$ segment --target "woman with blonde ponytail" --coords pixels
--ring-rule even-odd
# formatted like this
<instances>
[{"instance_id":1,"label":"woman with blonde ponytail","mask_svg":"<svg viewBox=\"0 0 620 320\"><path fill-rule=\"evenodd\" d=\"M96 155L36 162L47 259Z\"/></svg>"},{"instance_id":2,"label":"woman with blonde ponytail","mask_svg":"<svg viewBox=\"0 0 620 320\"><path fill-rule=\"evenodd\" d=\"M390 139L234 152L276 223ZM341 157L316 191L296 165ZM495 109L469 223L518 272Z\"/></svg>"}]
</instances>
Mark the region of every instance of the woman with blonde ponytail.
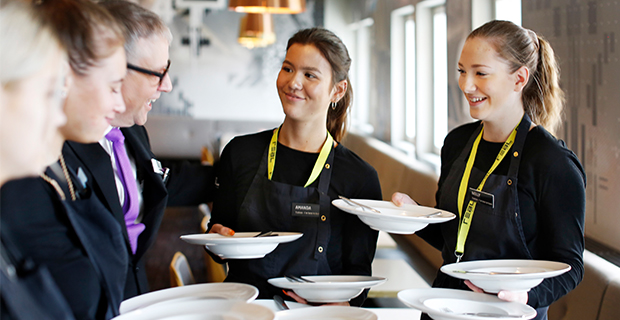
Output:
<instances>
[{"instance_id":1,"label":"woman with blonde ponytail","mask_svg":"<svg viewBox=\"0 0 620 320\"><path fill-rule=\"evenodd\" d=\"M528 30L535 42L538 49L538 62L531 77L532 79L524 89L523 96L523 104L528 115L534 123L542 126L554 136L561 123L561 119L564 106L564 94L562 90L559 86L560 71L551 45L543 38L536 35L533 31Z\"/></svg>"},{"instance_id":2,"label":"woman with blonde ponytail","mask_svg":"<svg viewBox=\"0 0 620 320\"><path fill-rule=\"evenodd\" d=\"M236 231L288 231L303 232L303 237L293 242L281 244L271 253L261 259L228 261L229 271L226 281L249 283L259 288L259 298L271 298L275 295L282 295L282 290L269 284L267 279L289 275L371 275L371 265L376 247L377 233L359 220L357 216L345 213L330 204L341 195L346 197L381 200L382 195L377 174L372 167L339 143L345 134L347 117L352 95L348 74L351 61L345 46L335 34L323 28L312 28L299 31L288 41L287 50L276 84L286 119L279 128L233 139L224 150L216 170L218 188L213 206L210 232L230 236ZM365 292L349 302L360 307L366 297ZM286 298L307 303L290 291Z\"/></svg>"},{"instance_id":3,"label":"woman with blonde ponytail","mask_svg":"<svg viewBox=\"0 0 620 320\"><path fill-rule=\"evenodd\" d=\"M445 264L466 261L496 259L526 259L558 261L571 265L571 270L557 277L546 279L528 292L501 291L497 294L500 299L525 303L537 309L537 319L547 319L547 310L549 305L576 287L583 277L584 226L585 214L585 172L576 155L554 136L561 119L564 96L559 86L559 69L550 44L532 31L506 21L491 21L475 30L467 37L458 65L460 87L469 103L471 116L479 121L458 127L449 133L442 149L442 169L436 196L438 208L454 212L462 218L438 225L432 225L416 233L441 251ZM439 272L432 286L484 292L468 281L463 281ZM395 193L392 199L397 205L413 202L406 194Z\"/></svg>"}]
</instances>

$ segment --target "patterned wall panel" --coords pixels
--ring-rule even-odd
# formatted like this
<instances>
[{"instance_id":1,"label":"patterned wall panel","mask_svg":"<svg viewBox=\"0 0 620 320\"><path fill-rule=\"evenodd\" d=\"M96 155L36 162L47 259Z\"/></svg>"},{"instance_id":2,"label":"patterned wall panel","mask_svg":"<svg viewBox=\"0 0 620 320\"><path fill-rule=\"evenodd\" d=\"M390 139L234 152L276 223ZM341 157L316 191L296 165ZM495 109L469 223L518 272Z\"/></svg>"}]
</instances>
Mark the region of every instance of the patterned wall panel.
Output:
<instances>
[{"instance_id":1,"label":"patterned wall panel","mask_svg":"<svg viewBox=\"0 0 620 320\"><path fill-rule=\"evenodd\" d=\"M564 126L560 135L578 156L586 170L588 182L587 195L586 235L591 238L614 248L620 250L620 181L620 79L620 56L618 38L620 34L620 1L605 0L593 1L563 0L523 0L523 25L541 34L551 42L561 63L562 73L562 86L567 95L567 101Z\"/></svg>"}]
</instances>

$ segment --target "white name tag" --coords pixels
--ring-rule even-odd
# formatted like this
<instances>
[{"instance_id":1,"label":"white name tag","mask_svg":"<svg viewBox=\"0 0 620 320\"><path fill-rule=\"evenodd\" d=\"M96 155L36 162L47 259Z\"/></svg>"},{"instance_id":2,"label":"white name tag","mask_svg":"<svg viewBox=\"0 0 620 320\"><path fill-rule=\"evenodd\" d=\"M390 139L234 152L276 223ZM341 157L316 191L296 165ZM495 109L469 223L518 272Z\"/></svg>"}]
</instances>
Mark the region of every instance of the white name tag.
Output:
<instances>
[{"instance_id":1,"label":"white name tag","mask_svg":"<svg viewBox=\"0 0 620 320\"><path fill-rule=\"evenodd\" d=\"M301 217L303 217L318 218L320 214L320 205L318 204L304 203L293 203L292 206L292 216Z\"/></svg>"}]
</instances>

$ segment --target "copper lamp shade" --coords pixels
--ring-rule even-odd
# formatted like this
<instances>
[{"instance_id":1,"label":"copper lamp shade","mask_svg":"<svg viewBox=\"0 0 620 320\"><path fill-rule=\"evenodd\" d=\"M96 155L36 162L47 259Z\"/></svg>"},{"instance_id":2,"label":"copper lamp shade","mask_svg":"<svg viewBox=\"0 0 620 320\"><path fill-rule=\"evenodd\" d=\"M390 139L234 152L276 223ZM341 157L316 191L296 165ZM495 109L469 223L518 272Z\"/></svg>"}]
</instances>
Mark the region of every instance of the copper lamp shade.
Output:
<instances>
[{"instance_id":1,"label":"copper lamp shade","mask_svg":"<svg viewBox=\"0 0 620 320\"><path fill-rule=\"evenodd\" d=\"M265 14L247 13L241 20L238 42L247 48L262 47L275 43L276 37L274 30L272 16L269 14Z\"/></svg>"},{"instance_id":2,"label":"copper lamp shade","mask_svg":"<svg viewBox=\"0 0 620 320\"><path fill-rule=\"evenodd\" d=\"M296 14L305 11L305 0L229 0L229 9L239 12L256 13L290 14Z\"/></svg>"}]
</instances>

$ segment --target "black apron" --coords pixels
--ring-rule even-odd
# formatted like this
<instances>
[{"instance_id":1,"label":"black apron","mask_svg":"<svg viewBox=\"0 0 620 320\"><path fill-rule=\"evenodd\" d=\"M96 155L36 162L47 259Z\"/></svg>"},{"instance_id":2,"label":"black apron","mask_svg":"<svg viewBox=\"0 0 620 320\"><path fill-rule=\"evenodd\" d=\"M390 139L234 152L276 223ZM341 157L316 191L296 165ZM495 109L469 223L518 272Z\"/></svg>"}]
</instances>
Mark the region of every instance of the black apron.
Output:
<instances>
[{"instance_id":1,"label":"black apron","mask_svg":"<svg viewBox=\"0 0 620 320\"><path fill-rule=\"evenodd\" d=\"M494 195L494 207L480 202L477 203L468 236L465 245L464 254L461 261L485 260L490 259L533 259L527 245L523 231L517 188L518 172L523 146L531 125L531 119L525 114L518 128L514 144L503 161L510 161L509 169L506 176L493 174L489 176L482 190ZM473 134L460 155L453 164L441 188L441 193L437 207L451 212L459 212L457 203L459 188L474 141L482 129L482 123ZM441 225L441 229L445 242L442 254L444 265L456 262L455 250L457 239L457 232L460 219L454 219ZM457 279L438 271L433 287L462 289L471 290L465 285L463 280ZM468 184L468 188L476 189L484 177L486 173L473 166ZM533 319L540 320L547 319L547 307L537 309L538 315ZM468 205L472 194L468 191L465 196L464 207Z\"/></svg>"},{"instance_id":2,"label":"black apron","mask_svg":"<svg viewBox=\"0 0 620 320\"><path fill-rule=\"evenodd\" d=\"M271 298L276 294L281 293L282 289L270 285L267 280L271 278L287 275L327 275L332 273L327 258L327 248L331 235L330 220L330 211L331 201L328 195L335 152L333 146L318 180L318 188L311 186L306 187L290 185L270 180L266 176L267 170L269 145L267 146L261 160L260 164L241 206L238 218L237 231L280 231L299 232L304 233L302 237L292 242L279 244L275 250L261 259L235 260L228 260L229 272L225 282L241 282L256 286L259 290L259 298ZM292 203L311 203L320 205L320 215L316 217L300 217L292 215Z\"/></svg>"}]
</instances>

